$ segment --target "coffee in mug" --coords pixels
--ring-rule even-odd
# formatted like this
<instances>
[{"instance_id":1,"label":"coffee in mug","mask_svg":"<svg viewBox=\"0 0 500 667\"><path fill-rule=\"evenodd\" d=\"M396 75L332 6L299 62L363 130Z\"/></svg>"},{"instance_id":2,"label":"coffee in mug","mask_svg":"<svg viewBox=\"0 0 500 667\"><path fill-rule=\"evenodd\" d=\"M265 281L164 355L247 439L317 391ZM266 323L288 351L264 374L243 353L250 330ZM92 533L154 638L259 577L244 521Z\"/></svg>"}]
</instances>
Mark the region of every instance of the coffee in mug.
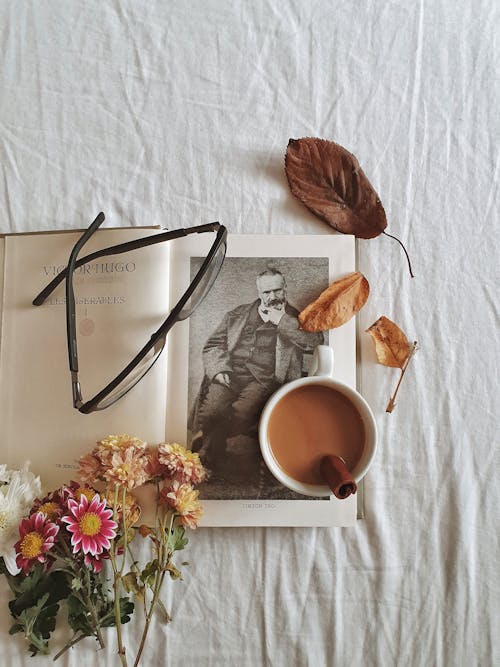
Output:
<instances>
[{"instance_id":1,"label":"coffee in mug","mask_svg":"<svg viewBox=\"0 0 500 667\"><path fill-rule=\"evenodd\" d=\"M320 467L320 463L324 456L335 455L342 459L349 470L353 470L360 460L364 450L365 432L363 420L358 410L349 398L333 387L317 384L306 384L286 393L276 404L270 416L267 428L267 437L271 452L276 462L287 475L302 483L319 485L325 483Z\"/></svg>"},{"instance_id":2,"label":"coffee in mug","mask_svg":"<svg viewBox=\"0 0 500 667\"><path fill-rule=\"evenodd\" d=\"M334 378L334 354L330 346L320 345L314 350L310 375L285 384L273 394L264 407L259 424L259 441L264 460L273 476L285 486L301 494L314 497L335 495L344 499L356 491L356 484L364 477L374 458L377 444L377 431L374 415L364 398L354 389Z\"/></svg>"}]
</instances>

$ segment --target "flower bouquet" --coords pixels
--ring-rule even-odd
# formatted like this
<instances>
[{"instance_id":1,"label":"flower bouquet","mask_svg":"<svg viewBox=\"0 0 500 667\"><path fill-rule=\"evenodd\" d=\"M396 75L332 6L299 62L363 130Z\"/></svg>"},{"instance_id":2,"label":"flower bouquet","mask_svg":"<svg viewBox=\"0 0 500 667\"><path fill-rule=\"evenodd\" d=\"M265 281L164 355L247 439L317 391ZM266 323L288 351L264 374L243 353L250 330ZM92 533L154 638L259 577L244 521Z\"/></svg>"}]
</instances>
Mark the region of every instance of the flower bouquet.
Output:
<instances>
[{"instance_id":1,"label":"flower bouquet","mask_svg":"<svg viewBox=\"0 0 500 667\"><path fill-rule=\"evenodd\" d=\"M183 549L187 543L185 528L197 528L203 510L195 486L204 481L206 474L198 455L175 443L150 446L137 438L126 435L111 435L98 442L93 450L79 460L78 482L72 481L42 497L40 479L25 467L18 471L7 470L6 466L0 466L0 570L5 576L14 595L8 606L15 621L10 633L23 632L33 655L50 653L49 640L54 629L61 601L65 601L67 621L73 635L54 659L86 637L93 637L102 648L105 644L104 629L112 626L116 628L117 650L122 665L128 665L123 638L122 626L130 621L136 607L142 605L144 620L143 632L133 665L139 664L155 609L169 622L170 618L160 598L165 577L181 579L181 572L173 562L174 553ZM143 513L140 486L152 489L152 520L147 524L138 522ZM141 565L133 553L136 536L149 542L149 559Z\"/></svg>"}]
</instances>

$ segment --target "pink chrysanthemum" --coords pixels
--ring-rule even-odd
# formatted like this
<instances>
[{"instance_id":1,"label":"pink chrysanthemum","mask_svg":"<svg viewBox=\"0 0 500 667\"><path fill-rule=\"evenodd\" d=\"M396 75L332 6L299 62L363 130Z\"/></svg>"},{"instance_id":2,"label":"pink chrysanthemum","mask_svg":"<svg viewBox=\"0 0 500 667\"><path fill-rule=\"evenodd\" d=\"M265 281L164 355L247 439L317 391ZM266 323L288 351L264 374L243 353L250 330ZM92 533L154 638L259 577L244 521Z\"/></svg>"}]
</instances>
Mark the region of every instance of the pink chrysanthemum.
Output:
<instances>
[{"instance_id":1,"label":"pink chrysanthemum","mask_svg":"<svg viewBox=\"0 0 500 667\"><path fill-rule=\"evenodd\" d=\"M85 554L84 559L85 565L92 568L95 573L101 572L103 565L103 561L110 556L106 551L101 554L92 555L90 554Z\"/></svg>"},{"instance_id":2,"label":"pink chrysanthemum","mask_svg":"<svg viewBox=\"0 0 500 667\"><path fill-rule=\"evenodd\" d=\"M46 514L37 512L29 517L22 520L19 529L20 539L15 545L15 549L17 554L16 561L17 565L27 574L35 561L47 563L48 553L52 548L56 537L59 531L59 527L55 524L47 519Z\"/></svg>"},{"instance_id":3,"label":"pink chrysanthemum","mask_svg":"<svg viewBox=\"0 0 500 667\"><path fill-rule=\"evenodd\" d=\"M197 485L204 481L206 477L206 472L201 462L198 454L191 451L176 443L163 443L158 446L158 458L160 463L164 466L169 475L181 483L189 483Z\"/></svg>"},{"instance_id":4,"label":"pink chrysanthemum","mask_svg":"<svg viewBox=\"0 0 500 667\"><path fill-rule=\"evenodd\" d=\"M82 494L79 501L68 499L68 509L71 514L60 519L67 524L67 530L72 534L71 543L75 554L82 550L84 554L100 555L104 549L108 550L111 546L110 542L116 535L118 524L111 519L112 510L107 508L105 499L101 501L97 493L90 503L88 498Z\"/></svg>"},{"instance_id":5,"label":"pink chrysanthemum","mask_svg":"<svg viewBox=\"0 0 500 667\"><path fill-rule=\"evenodd\" d=\"M190 484L185 483L181 484L175 480L170 487L166 487L161 491L160 498L160 503L171 507L179 516L183 526L193 529L197 528L198 523L203 513L203 508L198 498L199 494L199 490L194 490Z\"/></svg>"}]
</instances>

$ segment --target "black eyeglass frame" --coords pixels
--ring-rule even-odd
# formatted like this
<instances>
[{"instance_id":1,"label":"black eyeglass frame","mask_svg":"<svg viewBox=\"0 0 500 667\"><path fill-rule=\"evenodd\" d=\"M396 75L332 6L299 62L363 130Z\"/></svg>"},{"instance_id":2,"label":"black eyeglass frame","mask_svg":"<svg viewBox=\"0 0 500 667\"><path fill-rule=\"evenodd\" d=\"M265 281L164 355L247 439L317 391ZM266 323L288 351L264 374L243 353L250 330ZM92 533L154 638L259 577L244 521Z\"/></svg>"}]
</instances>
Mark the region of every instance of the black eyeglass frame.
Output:
<instances>
[{"instance_id":1,"label":"black eyeglass frame","mask_svg":"<svg viewBox=\"0 0 500 667\"><path fill-rule=\"evenodd\" d=\"M82 235L73 248L66 268L57 275L33 300L32 304L39 307L62 281L66 280L66 319L68 356L72 382L73 404L76 409L85 414L101 409L97 407L101 401L113 391L131 373L158 342L165 338L172 327L179 319L179 315L210 267L222 246L224 247L224 256L220 266L224 261L227 243L227 229L218 222L197 226L164 232L135 240L101 249L79 259L78 254L92 235L105 220L104 213L100 212L90 226ZM76 334L76 315L73 282L73 274L75 269L102 256L120 254L162 242L180 238L193 233L217 232L216 237L206 257L189 286L160 327L153 333L148 341L120 373L92 398L84 402L78 377L78 356ZM149 369L120 396L106 407L123 397L147 373L157 360L156 358ZM196 307L203 301L205 294Z\"/></svg>"}]
</instances>

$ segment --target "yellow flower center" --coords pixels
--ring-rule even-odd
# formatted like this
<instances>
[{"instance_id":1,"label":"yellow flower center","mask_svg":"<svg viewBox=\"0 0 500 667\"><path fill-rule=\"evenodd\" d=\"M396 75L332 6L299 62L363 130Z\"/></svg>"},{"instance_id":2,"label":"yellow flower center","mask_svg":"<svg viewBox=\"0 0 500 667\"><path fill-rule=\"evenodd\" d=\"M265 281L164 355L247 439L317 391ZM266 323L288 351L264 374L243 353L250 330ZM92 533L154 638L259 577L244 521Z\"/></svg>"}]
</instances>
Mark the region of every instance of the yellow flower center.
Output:
<instances>
[{"instance_id":1,"label":"yellow flower center","mask_svg":"<svg viewBox=\"0 0 500 667\"><path fill-rule=\"evenodd\" d=\"M125 479L128 475L130 471L130 469L128 465L124 463L123 464L117 467L116 469L116 473L119 479Z\"/></svg>"},{"instance_id":2,"label":"yellow flower center","mask_svg":"<svg viewBox=\"0 0 500 667\"><path fill-rule=\"evenodd\" d=\"M4 529L7 525L8 521L7 512L3 511L0 511L0 529Z\"/></svg>"},{"instance_id":3,"label":"yellow flower center","mask_svg":"<svg viewBox=\"0 0 500 667\"><path fill-rule=\"evenodd\" d=\"M90 503L96 494L96 493L93 489L83 486L85 487L79 487L75 492L75 496L79 502L81 495L84 495Z\"/></svg>"},{"instance_id":4,"label":"yellow flower center","mask_svg":"<svg viewBox=\"0 0 500 667\"><path fill-rule=\"evenodd\" d=\"M47 502L42 504L38 510L38 512L42 512L45 513L48 519L51 520L57 516L57 512L59 508L57 504L53 502Z\"/></svg>"},{"instance_id":5,"label":"yellow flower center","mask_svg":"<svg viewBox=\"0 0 500 667\"><path fill-rule=\"evenodd\" d=\"M81 518L79 522L79 526L81 531L83 535L92 536L97 534L100 530L102 523L100 517L96 514L92 512L86 512Z\"/></svg>"},{"instance_id":6,"label":"yellow flower center","mask_svg":"<svg viewBox=\"0 0 500 667\"><path fill-rule=\"evenodd\" d=\"M23 558L30 559L35 558L42 553L41 548L43 544L43 539L41 535L36 531L32 531L24 536L21 542L20 548L20 552Z\"/></svg>"}]
</instances>

